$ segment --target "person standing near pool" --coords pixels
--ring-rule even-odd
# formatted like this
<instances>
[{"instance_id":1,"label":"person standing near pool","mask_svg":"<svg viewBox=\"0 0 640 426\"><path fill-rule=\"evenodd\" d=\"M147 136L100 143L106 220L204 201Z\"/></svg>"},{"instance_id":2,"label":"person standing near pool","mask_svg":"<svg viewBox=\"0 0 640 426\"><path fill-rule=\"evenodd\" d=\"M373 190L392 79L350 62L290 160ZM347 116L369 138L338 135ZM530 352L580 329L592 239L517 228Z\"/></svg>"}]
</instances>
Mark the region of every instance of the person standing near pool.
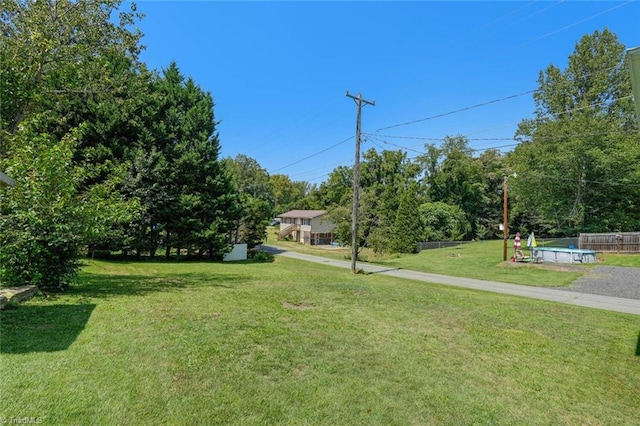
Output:
<instances>
[{"instance_id":1,"label":"person standing near pool","mask_svg":"<svg viewBox=\"0 0 640 426\"><path fill-rule=\"evenodd\" d=\"M515 236L514 243L514 248L516 259L522 259L524 256L521 250L521 236L520 232L517 232Z\"/></svg>"},{"instance_id":2,"label":"person standing near pool","mask_svg":"<svg viewBox=\"0 0 640 426\"><path fill-rule=\"evenodd\" d=\"M530 257L533 261L535 254L534 250L537 246L537 244L534 233L533 231L529 234L527 242L527 246L529 249L530 253Z\"/></svg>"}]
</instances>

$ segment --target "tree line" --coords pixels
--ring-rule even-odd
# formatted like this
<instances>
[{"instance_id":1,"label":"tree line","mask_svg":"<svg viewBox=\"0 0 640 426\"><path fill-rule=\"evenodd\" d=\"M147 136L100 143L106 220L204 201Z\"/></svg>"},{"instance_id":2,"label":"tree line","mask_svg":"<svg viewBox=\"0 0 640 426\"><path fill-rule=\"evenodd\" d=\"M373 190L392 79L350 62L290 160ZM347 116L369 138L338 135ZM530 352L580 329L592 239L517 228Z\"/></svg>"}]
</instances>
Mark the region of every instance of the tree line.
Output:
<instances>
[{"instance_id":1,"label":"tree line","mask_svg":"<svg viewBox=\"0 0 640 426\"><path fill-rule=\"evenodd\" d=\"M359 244L379 252L413 252L420 241L488 239L502 236L498 226L503 220L503 178L509 176L509 228L551 237L574 236L581 232L619 232L640 230L640 136L631 98L631 81L624 46L611 31L605 29L584 36L577 42L565 69L550 65L539 73L538 88L533 95L536 108L533 117L522 120L514 136L518 144L512 151L504 153L495 148L478 152L470 148L469 140L461 135L445 137L440 145L426 144L422 154L409 159L403 150L370 150L364 153L361 165L361 216ZM326 181L312 191L302 204L312 208L328 208L337 226L336 235L345 243L351 240L350 233L352 168L341 167L334 170Z\"/></svg>"},{"instance_id":2,"label":"tree line","mask_svg":"<svg viewBox=\"0 0 640 426\"><path fill-rule=\"evenodd\" d=\"M295 208L327 209L337 226L336 235L343 243L350 243L352 168L338 166L321 185L293 181L284 174L271 175L247 154L221 160L213 96L181 72L176 62L159 71L151 70L139 59L142 34L134 27L142 17L133 3L126 11L119 0L96 2L63 0L51 2L3 0L0 15L0 168L16 180L16 187L0 189L0 277L3 285L37 284L44 289L64 289L75 276L83 249L93 253L116 251L135 256L180 255L218 259L237 241L254 246L264 240L266 225L274 215ZM516 136L520 143L510 154L491 149L477 154L464 136L447 136L441 145L426 145L423 154L410 159L402 150L365 151L361 165L361 215L359 245L378 251L413 252L416 241L496 237L502 213L502 178L516 172L510 199L513 218L511 225L553 235L569 235L580 231L637 230L640 225L640 143L630 98L630 83L622 45L613 34L606 30L582 37L564 71L552 65L540 73L534 118L523 120Z\"/></svg>"},{"instance_id":3,"label":"tree line","mask_svg":"<svg viewBox=\"0 0 640 426\"><path fill-rule=\"evenodd\" d=\"M230 249L232 243L241 241L253 245L262 240L267 221L273 216L275 194L267 200L256 199L235 165L236 160L221 161L213 97L190 78L183 76L174 62L160 72L149 70L139 58L142 34L134 27L142 17L133 3L127 11L118 0L100 2L59 0L50 2L3 0L0 15L0 106L0 168L17 181L14 188L1 188L0 219L0 278L3 285L36 284L45 289L64 289L75 276L83 249L93 253L120 251L127 256L180 254L217 259ZM281 182L283 203L292 191L284 188L287 178L273 175L270 180Z\"/></svg>"}]
</instances>

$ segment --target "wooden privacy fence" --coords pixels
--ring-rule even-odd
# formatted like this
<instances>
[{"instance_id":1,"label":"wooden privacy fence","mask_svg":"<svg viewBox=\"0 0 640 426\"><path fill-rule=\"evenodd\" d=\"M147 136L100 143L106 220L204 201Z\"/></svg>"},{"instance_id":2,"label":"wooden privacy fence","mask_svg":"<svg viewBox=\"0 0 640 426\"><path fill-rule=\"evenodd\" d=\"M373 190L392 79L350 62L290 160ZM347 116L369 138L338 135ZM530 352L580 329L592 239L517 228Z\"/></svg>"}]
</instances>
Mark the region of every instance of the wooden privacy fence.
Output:
<instances>
[{"instance_id":1,"label":"wooden privacy fence","mask_svg":"<svg viewBox=\"0 0 640 426\"><path fill-rule=\"evenodd\" d=\"M587 234L581 233L579 237L580 245L579 243L579 248L603 252L630 253L640 253L640 232L625 232L621 233L591 233Z\"/></svg>"}]
</instances>

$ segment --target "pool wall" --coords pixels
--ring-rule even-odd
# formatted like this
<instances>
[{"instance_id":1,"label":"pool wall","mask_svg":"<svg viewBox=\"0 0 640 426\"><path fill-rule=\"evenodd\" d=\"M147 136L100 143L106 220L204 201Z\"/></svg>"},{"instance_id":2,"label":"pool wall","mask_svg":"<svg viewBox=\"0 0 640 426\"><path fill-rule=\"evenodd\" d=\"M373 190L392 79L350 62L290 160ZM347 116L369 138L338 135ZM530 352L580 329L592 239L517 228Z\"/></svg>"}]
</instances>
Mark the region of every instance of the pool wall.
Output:
<instances>
[{"instance_id":1,"label":"pool wall","mask_svg":"<svg viewBox=\"0 0 640 426\"><path fill-rule=\"evenodd\" d=\"M534 249L534 258L538 261L558 263L596 263L596 252L592 250L546 247Z\"/></svg>"}]
</instances>

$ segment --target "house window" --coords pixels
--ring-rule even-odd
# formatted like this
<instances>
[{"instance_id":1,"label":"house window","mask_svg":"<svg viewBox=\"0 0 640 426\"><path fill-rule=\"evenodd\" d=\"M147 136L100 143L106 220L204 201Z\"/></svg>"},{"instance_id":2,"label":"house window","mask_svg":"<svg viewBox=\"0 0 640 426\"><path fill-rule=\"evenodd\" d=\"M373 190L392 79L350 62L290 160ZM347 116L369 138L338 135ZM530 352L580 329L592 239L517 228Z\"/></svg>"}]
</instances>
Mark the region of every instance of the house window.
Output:
<instances>
[{"instance_id":1,"label":"house window","mask_svg":"<svg viewBox=\"0 0 640 426\"><path fill-rule=\"evenodd\" d=\"M302 225L311 225L311 219L302 219Z\"/></svg>"}]
</instances>

